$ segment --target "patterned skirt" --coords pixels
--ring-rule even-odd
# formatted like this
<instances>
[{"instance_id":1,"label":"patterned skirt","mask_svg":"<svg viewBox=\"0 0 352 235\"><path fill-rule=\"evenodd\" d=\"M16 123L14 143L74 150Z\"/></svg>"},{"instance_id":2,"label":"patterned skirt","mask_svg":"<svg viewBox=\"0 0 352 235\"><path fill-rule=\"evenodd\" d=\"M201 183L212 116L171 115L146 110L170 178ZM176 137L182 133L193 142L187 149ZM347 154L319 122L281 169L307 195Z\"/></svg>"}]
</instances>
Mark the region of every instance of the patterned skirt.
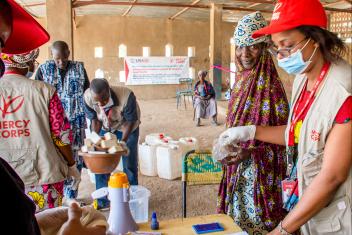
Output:
<instances>
[{"instance_id":1,"label":"patterned skirt","mask_svg":"<svg viewBox=\"0 0 352 235\"><path fill-rule=\"evenodd\" d=\"M265 225L261 220L260 216L256 213L254 201L254 169L253 162L251 159L241 163L237 169L238 183L237 181L236 187L233 193L233 197L230 200L228 211L228 215L234 218L235 223L250 235L258 235L267 234L268 232L266 229Z\"/></svg>"},{"instance_id":2,"label":"patterned skirt","mask_svg":"<svg viewBox=\"0 0 352 235\"><path fill-rule=\"evenodd\" d=\"M62 206L63 191L64 181L63 181L56 183L52 184L48 184L36 186L26 186L25 188L25 192L28 197L35 203L36 207L36 213L42 211L46 209Z\"/></svg>"}]
</instances>

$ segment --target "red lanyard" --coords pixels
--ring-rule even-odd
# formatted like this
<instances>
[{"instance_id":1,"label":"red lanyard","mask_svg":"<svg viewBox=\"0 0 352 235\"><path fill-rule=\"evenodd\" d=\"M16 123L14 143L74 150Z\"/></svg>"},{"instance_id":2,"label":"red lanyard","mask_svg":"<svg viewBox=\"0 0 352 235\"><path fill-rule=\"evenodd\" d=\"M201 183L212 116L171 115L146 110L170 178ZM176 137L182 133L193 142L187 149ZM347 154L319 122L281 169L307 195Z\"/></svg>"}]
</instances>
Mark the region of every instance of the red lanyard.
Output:
<instances>
[{"instance_id":1,"label":"red lanyard","mask_svg":"<svg viewBox=\"0 0 352 235\"><path fill-rule=\"evenodd\" d=\"M306 82L303 88L299 98L295 105L294 112L293 110L292 120L290 125L289 136L289 146L293 146L294 144L294 129L297 123L301 118L311 102L314 98L316 92L319 86L323 80L330 67L330 63L325 63L317 80L311 92L309 97L306 101L303 107L300 111L301 112L297 113L300 105L298 105L302 102L304 91L306 90L308 79Z\"/></svg>"}]
</instances>

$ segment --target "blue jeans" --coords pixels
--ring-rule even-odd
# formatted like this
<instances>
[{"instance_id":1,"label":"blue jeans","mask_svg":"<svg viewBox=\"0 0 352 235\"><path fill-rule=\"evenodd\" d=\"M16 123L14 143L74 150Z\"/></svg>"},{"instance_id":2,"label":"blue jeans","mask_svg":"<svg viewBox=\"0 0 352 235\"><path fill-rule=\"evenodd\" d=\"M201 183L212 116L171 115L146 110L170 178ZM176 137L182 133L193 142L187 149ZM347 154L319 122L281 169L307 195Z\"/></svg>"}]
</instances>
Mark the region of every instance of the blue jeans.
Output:
<instances>
[{"instance_id":1,"label":"blue jeans","mask_svg":"<svg viewBox=\"0 0 352 235\"><path fill-rule=\"evenodd\" d=\"M138 146L139 132L139 128L135 129L129 136L127 140L126 144L130 151L129 156L122 156L123 166L123 170L127 175L130 185L138 185ZM107 187L110 174L95 174L96 185L96 189L99 189L103 187ZM109 202L106 196L105 198L98 199L98 203L99 207L105 207L109 205ZM118 139L122 139L122 132L118 131L114 133ZM101 129L100 135L102 136L107 132Z\"/></svg>"}]
</instances>

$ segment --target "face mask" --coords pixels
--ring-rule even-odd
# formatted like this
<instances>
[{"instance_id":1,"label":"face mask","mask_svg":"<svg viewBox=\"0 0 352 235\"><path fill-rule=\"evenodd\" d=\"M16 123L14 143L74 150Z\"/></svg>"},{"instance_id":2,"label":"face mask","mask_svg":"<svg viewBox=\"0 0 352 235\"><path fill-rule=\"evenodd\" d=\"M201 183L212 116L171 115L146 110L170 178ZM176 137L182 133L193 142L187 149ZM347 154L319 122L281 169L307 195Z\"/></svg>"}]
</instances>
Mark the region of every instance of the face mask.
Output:
<instances>
[{"instance_id":1,"label":"face mask","mask_svg":"<svg viewBox=\"0 0 352 235\"><path fill-rule=\"evenodd\" d=\"M312 61L311 60L313 57L318 47L315 48L311 56L308 61L304 62L303 57L302 51L306 46L309 42L310 38L305 45L300 49L293 53L288 57L281 59L278 60L278 65L288 73L290 74L294 74L295 75L300 74L305 71Z\"/></svg>"},{"instance_id":2,"label":"face mask","mask_svg":"<svg viewBox=\"0 0 352 235\"><path fill-rule=\"evenodd\" d=\"M33 72L32 71L28 71L25 76L28 78L31 78L33 74Z\"/></svg>"},{"instance_id":3,"label":"face mask","mask_svg":"<svg viewBox=\"0 0 352 235\"><path fill-rule=\"evenodd\" d=\"M5 71L5 66L4 62L0 59L0 79L2 77Z\"/></svg>"}]
</instances>

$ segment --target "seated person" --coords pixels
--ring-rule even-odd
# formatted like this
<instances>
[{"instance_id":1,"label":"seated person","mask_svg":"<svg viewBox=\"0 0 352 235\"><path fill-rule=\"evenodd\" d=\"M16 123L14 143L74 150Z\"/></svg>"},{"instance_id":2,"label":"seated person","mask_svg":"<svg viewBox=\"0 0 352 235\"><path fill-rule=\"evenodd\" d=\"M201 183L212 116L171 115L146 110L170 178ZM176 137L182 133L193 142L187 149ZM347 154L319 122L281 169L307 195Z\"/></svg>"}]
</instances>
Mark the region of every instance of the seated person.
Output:
<instances>
[{"instance_id":1,"label":"seated person","mask_svg":"<svg viewBox=\"0 0 352 235\"><path fill-rule=\"evenodd\" d=\"M200 118L207 119L212 116L212 124L214 125L218 125L217 122L217 106L215 98L215 92L213 87L212 84L205 79L207 75L208 71L199 71L198 74L199 81L195 84L195 88L194 89L195 95L193 103L195 110L196 126L200 126Z\"/></svg>"}]
</instances>

